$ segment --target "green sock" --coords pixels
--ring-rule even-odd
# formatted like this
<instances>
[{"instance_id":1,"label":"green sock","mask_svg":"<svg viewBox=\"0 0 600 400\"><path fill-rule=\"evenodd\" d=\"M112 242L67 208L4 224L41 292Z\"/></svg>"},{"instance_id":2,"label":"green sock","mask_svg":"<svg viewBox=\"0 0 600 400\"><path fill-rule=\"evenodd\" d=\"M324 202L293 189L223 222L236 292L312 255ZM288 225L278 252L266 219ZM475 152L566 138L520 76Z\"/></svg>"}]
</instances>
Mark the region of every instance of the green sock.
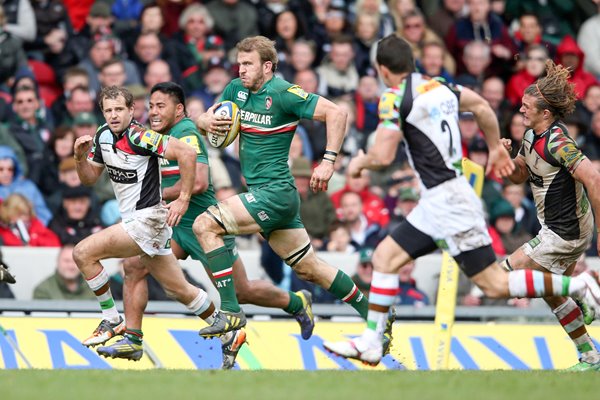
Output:
<instances>
[{"instance_id":1,"label":"green sock","mask_svg":"<svg viewBox=\"0 0 600 400\"><path fill-rule=\"evenodd\" d=\"M231 312L238 312L241 310L237 300L232 273L232 268L233 262L231 254L224 245L206 254L209 268L212 273L215 283L221 299L221 310Z\"/></svg>"},{"instance_id":2,"label":"green sock","mask_svg":"<svg viewBox=\"0 0 600 400\"><path fill-rule=\"evenodd\" d=\"M367 320L368 306L368 299L356 286L350 277L339 269L335 278L328 291L339 299L352 306L360 315L363 319Z\"/></svg>"},{"instance_id":3,"label":"green sock","mask_svg":"<svg viewBox=\"0 0 600 400\"><path fill-rule=\"evenodd\" d=\"M294 314L301 310L303 306L302 300L296 293L289 291L290 300L288 305L283 309L286 312L290 314Z\"/></svg>"},{"instance_id":4,"label":"green sock","mask_svg":"<svg viewBox=\"0 0 600 400\"><path fill-rule=\"evenodd\" d=\"M143 333L142 330L127 328L124 336L131 340L133 342L137 344L142 344L143 337Z\"/></svg>"}]
</instances>

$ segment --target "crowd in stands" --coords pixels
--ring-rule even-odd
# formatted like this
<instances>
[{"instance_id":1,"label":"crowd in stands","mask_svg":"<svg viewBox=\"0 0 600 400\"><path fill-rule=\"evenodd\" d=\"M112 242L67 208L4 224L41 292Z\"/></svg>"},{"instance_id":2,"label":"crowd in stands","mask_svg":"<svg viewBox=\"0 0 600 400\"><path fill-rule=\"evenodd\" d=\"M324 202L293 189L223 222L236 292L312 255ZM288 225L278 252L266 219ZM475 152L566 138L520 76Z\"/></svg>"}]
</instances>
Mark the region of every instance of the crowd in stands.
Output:
<instances>
[{"instance_id":1,"label":"crowd in stands","mask_svg":"<svg viewBox=\"0 0 600 400\"><path fill-rule=\"evenodd\" d=\"M314 166L323 158L326 142L326 125L317 121L302 120L293 141L289 161L302 200L301 215L316 250L361 253L356 279L367 291L369 270L364 252L371 249L410 212L419 199L419 184L402 151L390 169L353 178L344 171L351 156L370 147L378 121L378 101L383 89L373 61L377 40L395 31L411 44L419 72L476 90L489 102L498 117L502 136L513 140L513 157L525 133L519 109L523 90L543 74L547 58L569 67L579 99L576 112L565 120L571 134L586 154L600 169L600 0L568 1L517 0L155 0L5 0L0 7L0 236L2 246L60 246L68 248L90 234L120 220L108 176L104 175L92 189L81 186L72 156L75 138L92 134L104 121L95 96L104 85L128 86L135 98L135 118L142 123L148 123L147 96L153 84L172 80L184 86L192 119L214 103L228 82L237 75L234 46L241 38L261 34L275 40L279 58L276 75L328 98L348 111L346 138L327 193L312 193L307 185ZM493 247L500 259L537 234L539 228L528 185L510 185L492 175L486 177L483 196ZM245 190L235 144L222 151L210 149L211 176L219 200ZM485 166L488 151L474 116L465 112L460 118L464 155ZM257 238L247 242L264 250L263 264L277 282L283 265ZM410 292L410 272L403 271L399 278ZM416 296L414 304L427 304L429 299ZM71 277L67 286L80 290Z\"/></svg>"}]
</instances>

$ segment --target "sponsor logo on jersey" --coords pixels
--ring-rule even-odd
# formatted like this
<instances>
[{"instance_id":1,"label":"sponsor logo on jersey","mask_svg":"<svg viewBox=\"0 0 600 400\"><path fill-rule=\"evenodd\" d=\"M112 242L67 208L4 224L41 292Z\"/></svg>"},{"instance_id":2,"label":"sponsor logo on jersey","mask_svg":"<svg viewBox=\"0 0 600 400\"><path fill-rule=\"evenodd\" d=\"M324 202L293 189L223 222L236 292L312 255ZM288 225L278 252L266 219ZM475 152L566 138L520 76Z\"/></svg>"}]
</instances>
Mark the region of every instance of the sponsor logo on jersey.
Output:
<instances>
[{"instance_id":1,"label":"sponsor logo on jersey","mask_svg":"<svg viewBox=\"0 0 600 400\"><path fill-rule=\"evenodd\" d=\"M388 92L383 94L380 100L378 108L379 113L379 117L381 120L390 119L394 119L394 106L397 96L393 93Z\"/></svg>"},{"instance_id":2,"label":"sponsor logo on jersey","mask_svg":"<svg viewBox=\"0 0 600 400\"><path fill-rule=\"evenodd\" d=\"M440 109L444 115L453 115L457 113L458 111L458 101L455 99L450 99L440 103Z\"/></svg>"},{"instance_id":3,"label":"sponsor logo on jersey","mask_svg":"<svg viewBox=\"0 0 600 400\"><path fill-rule=\"evenodd\" d=\"M303 90L299 85L294 85L287 89L287 91L305 100L308 96L308 93Z\"/></svg>"},{"instance_id":4,"label":"sponsor logo on jersey","mask_svg":"<svg viewBox=\"0 0 600 400\"><path fill-rule=\"evenodd\" d=\"M271 121L272 117L269 115L255 113L247 111L241 110L241 117L242 121L247 122L253 123L261 125L271 125Z\"/></svg>"},{"instance_id":5,"label":"sponsor logo on jersey","mask_svg":"<svg viewBox=\"0 0 600 400\"><path fill-rule=\"evenodd\" d=\"M146 130L141 137L140 144L146 144L146 148L156 148L162 136L161 134L152 130Z\"/></svg>"},{"instance_id":6,"label":"sponsor logo on jersey","mask_svg":"<svg viewBox=\"0 0 600 400\"><path fill-rule=\"evenodd\" d=\"M265 221L270 219L266 212L264 210L257 213L258 218L262 221Z\"/></svg>"},{"instance_id":7,"label":"sponsor logo on jersey","mask_svg":"<svg viewBox=\"0 0 600 400\"><path fill-rule=\"evenodd\" d=\"M271 97L269 96L267 96L265 100L265 106L266 110L269 110L271 106L273 101Z\"/></svg>"},{"instance_id":8,"label":"sponsor logo on jersey","mask_svg":"<svg viewBox=\"0 0 600 400\"><path fill-rule=\"evenodd\" d=\"M247 99L247 92L241 91L241 90L237 92L237 99L242 101L246 101Z\"/></svg>"},{"instance_id":9,"label":"sponsor logo on jersey","mask_svg":"<svg viewBox=\"0 0 600 400\"><path fill-rule=\"evenodd\" d=\"M420 94L422 94L441 86L440 82L436 80L431 80L429 81L418 86L417 85L416 91Z\"/></svg>"},{"instance_id":10,"label":"sponsor logo on jersey","mask_svg":"<svg viewBox=\"0 0 600 400\"><path fill-rule=\"evenodd\" d=\"M130 184L137 183L138 179L136 170L127 170L108 165L106 165L107 171L110 178L113 182L125 184Z\"/></svg>"},{"instance_id":11,"label":"sponsor logo on jersey","mask_svg":"<svg viewBox=\"0 0 600 400\"><path fill-rule=\"evenodd\" d=\"M247 193L246 192L245 197L248 203L252 203L257 201L256 200L252 193Z\"/></svg>"},{"instance_id":12,"label":"sponsor logo on jersey","mask_svg":"<svg viewBox=\"0 0 600 400\"><path fill-rule=\"evenodd\" d=\"M201 148L200 148L197 136L193 135L189 135L191 136L185 136L179 140L183 142L190 146L195 150L197 154L201 154Z\"/></svg>"}]
</instances>

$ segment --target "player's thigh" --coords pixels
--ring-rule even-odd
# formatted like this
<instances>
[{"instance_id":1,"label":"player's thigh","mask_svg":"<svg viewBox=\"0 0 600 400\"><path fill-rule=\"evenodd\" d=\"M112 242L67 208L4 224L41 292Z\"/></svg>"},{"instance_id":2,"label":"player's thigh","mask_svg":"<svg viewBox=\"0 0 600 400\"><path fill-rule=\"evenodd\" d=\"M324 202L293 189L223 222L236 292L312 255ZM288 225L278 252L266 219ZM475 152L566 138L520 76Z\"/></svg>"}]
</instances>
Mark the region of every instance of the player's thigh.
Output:
<instances>
[{"instance_id":1,"label":"player's thigh","mask_svg":"<svg viewBox=\"0 0 600 400\"><path fill-rule=\"evenodd\" d=\"M138 244L134 241L120 224L115 224L89 236L77 244L74 250L74 256L76 260L101 260L109 258L124 258L136 256L143 253Z\"/></svg>"},{"instance_id":2,"label":"player's thigh","mask_svg":"<svg viewBox=\"0 0 600 400\"><path fill-rule=\"evenodd\" d=\"M374 270L384 273L395 273L404 265L412 260L412 258L404 248L390 236L386 236L379 244L376 248L373 254L373 264Z\"/></svg>"},{"instance_id":3,"label":"player's thigh","mask_svg":"<svg viewBox=\"0 0 600 400\"><path fill-rule=\"evenodd\" d=\"M226 234L231 235L240 235L256 233L261 231L260 227L252 217L239 196L233 196L222 201L215 205L211 206L202 214L198 217L194 223L194 233L202 235L203 231L208 230L222 235Z\"/></svg>"}]
</instances>

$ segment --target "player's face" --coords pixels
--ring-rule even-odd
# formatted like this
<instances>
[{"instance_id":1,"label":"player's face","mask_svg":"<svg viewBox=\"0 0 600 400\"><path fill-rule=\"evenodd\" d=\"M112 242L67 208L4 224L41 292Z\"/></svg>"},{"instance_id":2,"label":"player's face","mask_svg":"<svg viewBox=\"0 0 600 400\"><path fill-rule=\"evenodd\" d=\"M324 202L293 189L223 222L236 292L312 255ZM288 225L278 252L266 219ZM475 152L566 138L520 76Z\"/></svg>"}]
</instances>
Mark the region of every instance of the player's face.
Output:
<instances>
[{"instance_id":1,"label":"player's face","mask_svg":"<svg viewBox=\"0 0 600 400\"><path fill-rule=\"evenodd\" d=\"M104 98L103 103L103 114L111 131L116 134L119 134L125 131L133 119L133 113L134 109L133 106L128 108L124 96L119 96L115 99Z\"/></svg>"},{"instance_id":2,"label":"player's face","mask_svg":"<svg viewBox=\"0 0 600 400\"><path fill-rule=\"evenodd\" d=\"M523 125L528 128L533 128L543 120L543 110L539 110L536 105L537 98L531 95L525 94L522 99L522 105L519 111L523 114L524 118L523 121Z\"/></svg>"},{"instance_id":3,"label":"player's face","mask_svg":"<svg viewBox=\"0 0 600 400\"><path fill-rule=\"evenodd\" d=\"M239 75L243 86L255 92L262 86L265 81L265 75L266 65L271 63L268 61L263 63L257 51L250 52L240 52L237 57L237 60L239 64Z\"/></svg>"},{"instance_id":4,"label":"player's face","mask_svg":"<svg viewBox=\"0 0 600 400\"><path fill-rule=\"evenodd\" d=\"M170 95L157 91L151 95L149 105L149 116L150 126L154 131L165 134L175 123L178 115L177 105L174 100Z\"/></svg>"}]
</instances>

